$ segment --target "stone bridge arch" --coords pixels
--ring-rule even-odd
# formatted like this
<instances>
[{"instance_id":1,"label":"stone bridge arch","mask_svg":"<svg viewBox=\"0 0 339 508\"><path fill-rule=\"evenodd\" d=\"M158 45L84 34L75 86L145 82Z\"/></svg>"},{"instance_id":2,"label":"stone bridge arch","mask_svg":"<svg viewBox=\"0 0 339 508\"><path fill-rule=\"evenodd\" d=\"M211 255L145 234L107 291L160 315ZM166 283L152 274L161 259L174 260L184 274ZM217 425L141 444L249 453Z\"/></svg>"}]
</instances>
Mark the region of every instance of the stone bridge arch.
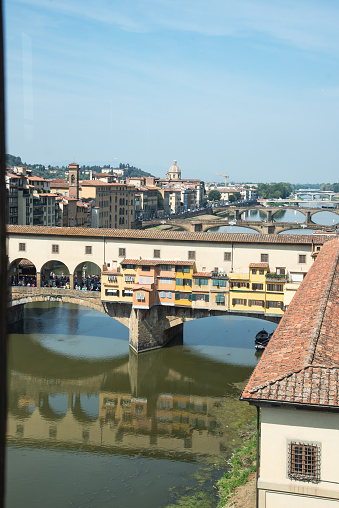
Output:
<instances>
[{"instance_id":1,"label":"stone bridge arch","mask_svg":"<svg viewBox=\"0 0 339 508\"><path fill-rule=\"evenodd\" d=\"M53 288L31 288L12 287L8 308L9 308L9 324L23 319L24 305L28 303L41 302L52 302L69 303L86 307L93 309L108 315L127 327L129 327L129 321L131 305L125 304L120 304L116 306L110 303L102 302L100 292L92 291L81 291Z\"/></svg>"},{"instance_id":2,"label":"stone bridge arch","mask_svg":"<svg viewBox=\"0 0 339 508\"><path fill-rule=\"evenodd\" d=\"M253 312L234 312L225 310L176 307L156 306L149 309L132 309L130 320L130 337L129 342L131 347L138 353L148 350L156 349L165 345L173 339L182 340L184 323L196 319L215 316L233 315L256 318L278 323L282 316L270 316Z\"/></svg>"}]
</instances>

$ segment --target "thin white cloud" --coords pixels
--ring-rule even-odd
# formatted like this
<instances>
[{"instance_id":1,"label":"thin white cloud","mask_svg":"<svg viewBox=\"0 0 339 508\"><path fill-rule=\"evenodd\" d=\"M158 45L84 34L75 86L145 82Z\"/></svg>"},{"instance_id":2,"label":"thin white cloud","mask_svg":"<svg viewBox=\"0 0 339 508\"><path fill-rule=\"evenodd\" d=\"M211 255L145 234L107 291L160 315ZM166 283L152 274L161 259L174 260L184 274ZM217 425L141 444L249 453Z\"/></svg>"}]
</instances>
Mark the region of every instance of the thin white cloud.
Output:
<instances>
[{"instance_id":1,"label":"thin white cloud","mask_svg":"<svg viewBox=\"0 0 339 508\"><path fill-rule=\"evenodd\" d=\"M338 25L339 21L339 3L326 1L314 2L302 0L233 0L150 0L136 1L83 0L62 1L50 0L11 0L16 3L83 19L84 18L118 27L126 31L139 32L149 32L167 30L196 33L208 36L220 36L249 37L255 34L268 36L275 41L308 50L332 51L339 49Z\"/></svg>"}]
</instances>

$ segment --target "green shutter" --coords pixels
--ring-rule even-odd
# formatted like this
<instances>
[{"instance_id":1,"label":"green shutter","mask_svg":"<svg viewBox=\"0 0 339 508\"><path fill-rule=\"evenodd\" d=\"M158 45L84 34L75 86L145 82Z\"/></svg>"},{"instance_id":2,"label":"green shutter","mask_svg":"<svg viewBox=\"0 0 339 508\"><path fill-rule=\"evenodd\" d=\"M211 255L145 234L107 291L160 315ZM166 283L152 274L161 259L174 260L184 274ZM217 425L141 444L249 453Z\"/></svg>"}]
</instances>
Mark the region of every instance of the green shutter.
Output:
<instances>
[{"instance_id":1,"label":"green shutter","mask_svg":"<svg viewBox=\"0 0 339 508\"><path fill-rule=\"evenodd\" d=\"M175 300L180 300L180 293L175 293Z\"/></svg>"},{"instance_id":2,"label":"green shutter","mask_svg":"<svg viewBox=\"0 0 339 508\"><path fill-rule=\"evenodd\" d=\"M176 285L178 285L182 286L183 284L183 279L181 278L176 278Z\"/></svg>"},{"instance_id":3,"label":"green shutter","mask_svg":"<svg viewBox=\"0 0 339 508\"><path fill-rule=\"evenodd\" d=\"M219 280L213 279L212 285L215 286L219 286Z\"/></svg>"},{"instance_id":4,"label":"green shutter","mask_svg":"<svg viewBox=\"0 0 339 508\"><path fill-rule=\"evenodd\" d=\"M225 295L223 294L217 294L216 297L215 301L217 302L215 303L225 303Z\"/></svg>"},{"instance_id":5,"label":"green shutter","mask_svg":"<svg viewBox=\"0 0 339 508\"><path fill-rule=\"evenodd\" d=\"M196 278L194 280L195 285L200 285L201 283L200 284L200 279Z\"/></svg>"},{"instance_id":6,"label":"green shutter","mask_svg":"<svg viewBox=\"0 0 339 508\"><path fill-rule=\"evenodd\" d=\"M190 273L190 266L184 266L184 271L183 269L184 273Z\"/></svg>"},{"instance_id":7,"label":"green shutter","mask_svg":"<svg viewBox=\"0 0 339 508\"><path fill-rule=\"evenodd\" d=\"M220 287L226 287L226 282L228 282L224 279L222 280L220 280L219 283Z\"/></svg>"},{"instance_id":8,"label":"green shutter","mask_svg":"<svg viewBox=\"0 0 339 508\"><path fill-rule=\"evenodd\" d=\"M205 294L205 302L209 302L209 294Z\"/></svg>"},{"instance_id":9,"label":"green shutter","mask_svg":"<svg viewBox=\"0 0 339 508\"><path fill-rule=\"evenodd\" d=\"M192 294L191 297L191 299L192 301L196 301L196 294Z\"/></svg>"}]
</instances>

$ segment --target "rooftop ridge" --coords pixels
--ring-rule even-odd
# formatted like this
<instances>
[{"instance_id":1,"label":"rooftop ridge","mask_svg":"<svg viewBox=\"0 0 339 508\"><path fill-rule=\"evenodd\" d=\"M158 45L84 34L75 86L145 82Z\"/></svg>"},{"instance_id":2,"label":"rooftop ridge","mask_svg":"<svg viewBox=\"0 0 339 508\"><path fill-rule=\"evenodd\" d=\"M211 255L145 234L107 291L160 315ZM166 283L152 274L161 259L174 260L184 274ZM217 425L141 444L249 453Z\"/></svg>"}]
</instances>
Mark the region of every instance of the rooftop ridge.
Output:
<instances>
[{"instance_id":1,"label":"rooftop ridge","mask_svg":"<svg viewBox=\"0 0 339 508\"><path fill-rule=\"evenodd\" d=\"M319 310L318 317L315 329L307 352L307 356L305 361L305 365L311 366L315 355L315 352L319 338L323 321L324 321L325 311L327 306L337 267L339 259L339 248L338 250L332 268L327 285L325 292L324 297Z\"/></svg>"},{"instance_id":2,"label":"rooftop ridge","mask_svg":"<svg viewBox=\"0 0 339 508\"><path fill-rule=\"evenodd\" d=\"M339 239L335 238L324 246L298 290L241 395L242 400L254 400L338 406L339 356L339 339L338 335L339 315Z\"/></svg>"},{"instance_id":3,"label":"rooftop ridge","mask_svg":"<svg viewBox=\"0 0 339 508\"><path fill-rule=\"evenodd\" d=\"M68 227L33 226L19 225L7 225L7 233L13 235L17 234L63 236L73 236L105 238L149 239L158 240L199 241L215 243L232 242L238 242L262 244L297 244L312 245L314 242L320 245L325 243L332 239L325 235L320 235L315 238L311 235L285 235L250 233L195 232L179 231L146 230L138 229L119 229Z\"/></svg>"}]
</instances>

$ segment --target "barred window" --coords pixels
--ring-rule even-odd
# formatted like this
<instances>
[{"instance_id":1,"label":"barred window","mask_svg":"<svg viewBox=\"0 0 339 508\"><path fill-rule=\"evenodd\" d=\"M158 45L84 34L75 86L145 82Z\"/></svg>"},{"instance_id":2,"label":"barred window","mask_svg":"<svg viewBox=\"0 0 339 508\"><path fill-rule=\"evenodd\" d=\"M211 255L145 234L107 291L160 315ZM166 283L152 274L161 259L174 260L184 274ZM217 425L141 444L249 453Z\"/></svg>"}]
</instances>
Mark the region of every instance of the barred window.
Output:
<instances>
[{"instance_id":1,"label":"barred window","mask_svg":"<svg viewBox=\"0 0 339 508\"><path fill-rule=\"evenodd\" d=\"M268 254L263 254L262 252L261 257L261 262L268 262Z\"/></svg>"},{"instance_id":2,"label":"barred window","mask_svg":"<svg viewBox=\"0 0 339 508\"><path fill-rule=\"evenodd\" d=\"M53 244L52 247L52 253L59 253L59 245L57 245Z\"/></svg>"},{"instance_id":3,"label":"barred window","mask_svg":"<svg viewBox=\"0 0 339 508\"><path fill-rule=\"evenodd\" d=\"M306 255L299 255L299 263L303 264L306 263Z\"/></svg>"},{"instance_id":4,"label":"barred window","mask_svg":"<svg viewBox=\"0 0 339 508\"><path fill-rule=\"evenodd\" d=\"M188 259L191 260L195 260L196 258L196 252L194 251L188 251Z\"/></svg>"},{"instance_id":5,"label":"barred window","mask_svg":"<svg viewBox=\"0 0 339 508\"><path fill-rule=\"evenodd\" d=\"M290 442L289 445L289 453L288 476L290 479L302 481L315 482L320 482L320 447L316 445L312 444Z\"/></svg>"},{"instance_id":6,"label":"barred window","mask_svg":"<svg viewBox=\"0 0 339 508\"><path fill-rule=\"evenodd\" d=\"M266 308L283 308L283 302L277 301L266 301Z\"/></svg>"},{"instance_id":7,"label":"barred window","mask_svg":"<svg viewBox=\"0 0 339 508\"><path fill-rule=\"evenodd\" d=\"M233 307L235 305L245 305L247 304L247 300L245 299L234 299L236 298L232 299L232 303Z\"/></svg>"},{"instance_id":8,"label":"barred window","mask_svg":"<svg viewBox=\"0 0 339 508\"><path fill-rule=\"evenodd\" d=\"M252 274L255 275L257 274L257 270L256 269L252 269Z\"/></svg>"},{"instance_id":9,"label":"barred window","mask_svg":"<svg viewBox=\"0 0 339 508\"><path fill-rule=\"evenodd\" d=\"M160 250L154 249L153 256L155 258L160 258Z\"/></svg>"},{"instance_id":10,"label":"barred window","mask_svg":"<svg viewBox=\"0 0 339 508\"><path fill-rule=\"evenodd\" d=\"M253 283L252 286L252 290L263 290L263 284L261 284Z\"/></svg>"},{"instance_id":11,"label":"barred window","mask_svg":"<svg viewBox=\"0 0 339 508\"><path fill-rule=\"evenodd\" d=\"M283 284L267 284L267 291L283 292L284 287Z\"/></svg>"},{"instance_id":12,"label":"barred window","mask_svg":"<svg viewBox=\"0 0 339 508\"><path fill-rule=\"evenodd\" d=\"M231 261L231 252L224 252L224 261Z\"/></svg>"},{"instance_id":13,"label":"barred window","mask_svg":"<svg viewBox=\"0 0 339 508\"><path fill-rule=\"evenodd\" d=\"M19 251L25 251L26 249L26 244L24 243L19 243Z\"/></svg>"},{"instance_id":14,"label":"barred window","mask_svg":"<svg viewBox=\"0 0 339 508\"><path fill-rule=\"evenodd\" d=\"M119 257L125 257L126 255L126 249L124 248L119 248Z\"/></svg>"},{"instance_id":15,"label":"barred window","mask_svg":"<svg viewBox=\"0 0 339 508\"><path fill-rule=\"evenodd\" d=\"M259 306L264 307L264 301L260 300L248 300L248 305L251 306Z\"/></svg>"},{"instance_id":16,"label":"barred window","mask_svg":"<svg viewBox=\"0 0 339 508\"><path fill-rule=\"evenodd\" d=\"M85 254L92 254L92 246L85 246Z\"/></svg>"}]
</instances>

